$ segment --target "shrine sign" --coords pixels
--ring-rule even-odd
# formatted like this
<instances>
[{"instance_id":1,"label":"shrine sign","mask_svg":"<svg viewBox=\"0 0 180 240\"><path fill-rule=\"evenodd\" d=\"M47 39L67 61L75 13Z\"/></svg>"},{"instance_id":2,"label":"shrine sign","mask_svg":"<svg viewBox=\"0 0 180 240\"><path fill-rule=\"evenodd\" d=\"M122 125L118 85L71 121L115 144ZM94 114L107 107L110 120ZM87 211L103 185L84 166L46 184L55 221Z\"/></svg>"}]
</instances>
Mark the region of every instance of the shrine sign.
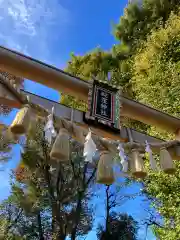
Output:
<instances>
[{"instance_id":1,"label":"shrine sign","mask_svg":"<svg viewBox=\"0 0 180 240\"><path fill-rule=\"evenodd\" d=\"M92 120L102 124L107 125L112 128L116 128L119 129L120 113L120 93L119 89L115 88L115 87L101 81L94 80L89 83L88 105L88 111L86 114L86 119Z\"/></svg>"}]
</instances>

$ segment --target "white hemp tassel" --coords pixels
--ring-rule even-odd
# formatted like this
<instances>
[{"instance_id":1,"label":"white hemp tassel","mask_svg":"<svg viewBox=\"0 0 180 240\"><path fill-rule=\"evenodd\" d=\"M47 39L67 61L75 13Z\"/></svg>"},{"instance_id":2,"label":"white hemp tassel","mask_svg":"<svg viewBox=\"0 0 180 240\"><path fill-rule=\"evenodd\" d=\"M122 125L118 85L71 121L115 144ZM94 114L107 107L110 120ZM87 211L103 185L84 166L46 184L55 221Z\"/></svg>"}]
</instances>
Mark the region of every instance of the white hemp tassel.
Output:
<instances>
[{"instance_id":1,"label":"white hemp tassel","mask_svg":"<svg viewBox=\"0 0 180 240\"><path fill-rule=\"evenodd\" d=\"M146 147L145 151L148 153L149 157L150 165L152 170L157 170L158 168L155 160L153 156L152 151L148 142L147 141L146 139L145 144L146 142Z\"/></svg>"},{"instance_id":2,"label":"white hemp tassel","mask_svg":"<svg viewBox=\"0 0 180 240\"><path fill-rule=\"evenodd\" d=\"M123 149L122 144L119 144L118 148L119 152L119 155L121 159L122 171L126 173L128 170L128 160L126 154L125 156L124 147Z\"/></svg>"},{"instance_id":3,"label":"white hemp tassel","mask_svg":"<svg viewBox=\"0 0 180 240\"><path fill-rule=\"evenodd\" d=\"M52 138L54 138L58 135L57 134L54 127L53 120L53 116L54 108L52 108L52 113L46 118L48 119L45 127L44 128L45 134L45 138L50 145L52 141Z\"/></svg>"},{"instance_id":4,"label":"white hemp tassel","mask_svg":"<svg viewBox=\"0 0 180 240\"><path fill-rule=\"evenodd\" d=\"M85 157L85 161L88 162L92 162L92 158L93 158L95 154L97 149L96 150L96 145L93 140L91 136L91 131L89 131L85 139L84 147L84 151L83 156Z\"/></svg>"}]
</instances>

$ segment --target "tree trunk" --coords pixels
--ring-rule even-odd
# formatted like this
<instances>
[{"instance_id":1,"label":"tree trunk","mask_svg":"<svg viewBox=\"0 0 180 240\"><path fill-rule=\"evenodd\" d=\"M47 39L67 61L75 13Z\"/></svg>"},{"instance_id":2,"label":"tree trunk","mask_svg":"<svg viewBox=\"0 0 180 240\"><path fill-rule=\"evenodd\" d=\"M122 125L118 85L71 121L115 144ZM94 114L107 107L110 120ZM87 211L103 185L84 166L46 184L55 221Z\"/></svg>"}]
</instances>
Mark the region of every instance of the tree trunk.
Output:
<instances>
[{"instance_id":1,"label":"tree trunk","mask_svg":"<svg viewBox=\"0 0 180 240\"><path fill-rule=\"evenodd\" d=\"M38 228L39 234L39 240L44 240L44 236L42 226L41 220L41 216L40 211L37 215Z\"/></svg>"},{"instance_id":2,"label":"tree trunk","mask_svg":"<svg viewBox=\"0 0 180 240\"><path fill-rule=\"evenodd\" d=\"M78 195L78 199L76 209L75 224L75 225L72 230L71 235L71 240L75 240L76 238L77 229L80 217L82 205L83 193L84 192L79 192Z\"/></svg>"},{"instance_id":3,"label":"tree trunk","mask_svg":"<svg viewBox=\"0 0 180 240\"><path fill-rule=\"evenodd\" d=\"M105 235L105 239L109 239L109 217L110 213L109 198L109 190L110 186L107 186L106 189L106 222Z\"/></svg>"},{"instance_id":4,"label":"tree trunk","mask_svg":"<svg viewBox=\"0 0 180 240\"><path fill-rule=\"evenodd\" d=\"M51 238L54 240L65 240L66 236L65 232L63 230L63 226L61 225L60 212L60 205L55 201L53 201L52 206L52 233L53 237Z\"/></svg>"}]
</instances>

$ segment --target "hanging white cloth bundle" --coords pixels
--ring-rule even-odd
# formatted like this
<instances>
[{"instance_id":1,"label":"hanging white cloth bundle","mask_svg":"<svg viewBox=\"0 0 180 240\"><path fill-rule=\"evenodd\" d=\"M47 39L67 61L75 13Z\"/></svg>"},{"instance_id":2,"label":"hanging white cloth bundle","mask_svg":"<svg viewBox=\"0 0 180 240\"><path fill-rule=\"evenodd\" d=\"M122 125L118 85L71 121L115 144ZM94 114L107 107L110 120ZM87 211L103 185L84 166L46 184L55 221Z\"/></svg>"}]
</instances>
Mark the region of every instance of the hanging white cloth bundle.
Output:
<instances>
[{"instance_id":1,"label":"hanging white cloth bundle","mask_svg":"<svg viewBox=\"0 0 180 240\"><path fill-rule=\"evenodd\" d=\"M93 140L91 136L91 131L89 131L85 139L84 147L84 151L83 156L85 157L85 161L88 162L92 162L92 158L93 158L95 154L97 149L96 146L96 145Z\"/></svg>"},{"instance_id":2,"label":"hanging white cloth bundle","mask_svg":"<svg viewBox=\"0 0 180 240\"><path fill-rule=\"evenodd\" d=\"M52 112L49 116L48 114L47 120L48 119L46 124L44 128L45 136L45 138L50 145L52 141L52 138L54 138L58 135L57 134L54 127L53 120L53 116L54 108L52 108Z\"/></svg>"},{"instance_id":3,"label":"hanging white cloth bundle","mask_svg":"<svg viewBox=\"0 0 180 240\"><path fill-rule=\"evenodd\" d=\"M121 159L122 171L126 173L128 170L128 159L126 155L125 156L124 147L123 149L122 144L119 144L118 148L119 152L119 155Z\"/></svg>"},{"instance_id":4,"label":"hanging white cloth bundle","mask_svg":"<svg viewBox=\"0 0 180 240\"><path fill-rule=\"evenodd\" d=\"M155 160L153 156L152 151L148 142L147 143L147 139L145 142L146 146L145 150L148 154L151 168L153 170L158 170L158 168Z\"/></svg>"}]
</instances>

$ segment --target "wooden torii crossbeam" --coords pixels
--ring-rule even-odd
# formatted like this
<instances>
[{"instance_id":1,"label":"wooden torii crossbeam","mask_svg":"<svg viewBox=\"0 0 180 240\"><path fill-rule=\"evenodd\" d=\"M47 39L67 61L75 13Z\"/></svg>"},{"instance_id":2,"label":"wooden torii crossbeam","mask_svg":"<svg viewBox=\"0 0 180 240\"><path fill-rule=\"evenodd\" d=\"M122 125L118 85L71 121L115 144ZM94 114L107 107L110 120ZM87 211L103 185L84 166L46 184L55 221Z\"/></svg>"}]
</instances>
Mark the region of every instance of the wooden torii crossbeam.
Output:
<instances>
[{"instance_id":1,"label":"wooden torii crossbeam","mask_svg":"<svg viewBox=\"0 0 180 240\"><path fill-rule=\"evenodd\" d=\"M84 81L56 68L9 49L0 46L0 69L10 73L18 77L22 77L42 84L59 91L64 92L83 100L87 100L88 94L88 82ZM175 134L177 139L178 139L180 124L180 119L161 112L142 104L122 96L122 108L121 115L140 121L146 124L157 126ZM57 103L51 103L51 101L37 96L24 91L19 90L6 78L3 79L3 76L0 76L0 103L12 107L19 108L27 101L25 96L29 95L31 100L34 104L38 104L45 108L50 110L50 105L57 105L54 113L61 117L70 118L71 110L68 108ZM128 137L127 136L126 128L123 128L120 133L114 133L110 131L108 132L94 127L95 131L99 134L105 137L127 141ZM138 132L134 130L133 132L134 136L133 137L134 141L141 142L147 140L151 142L157 142L162 141ZM83 114L79 111L75 111L74 120L77 124L86 128L88 127L83 120ZM175 152L174 156L178 159L179 157Z\"/></svg>"}]
</instances>

